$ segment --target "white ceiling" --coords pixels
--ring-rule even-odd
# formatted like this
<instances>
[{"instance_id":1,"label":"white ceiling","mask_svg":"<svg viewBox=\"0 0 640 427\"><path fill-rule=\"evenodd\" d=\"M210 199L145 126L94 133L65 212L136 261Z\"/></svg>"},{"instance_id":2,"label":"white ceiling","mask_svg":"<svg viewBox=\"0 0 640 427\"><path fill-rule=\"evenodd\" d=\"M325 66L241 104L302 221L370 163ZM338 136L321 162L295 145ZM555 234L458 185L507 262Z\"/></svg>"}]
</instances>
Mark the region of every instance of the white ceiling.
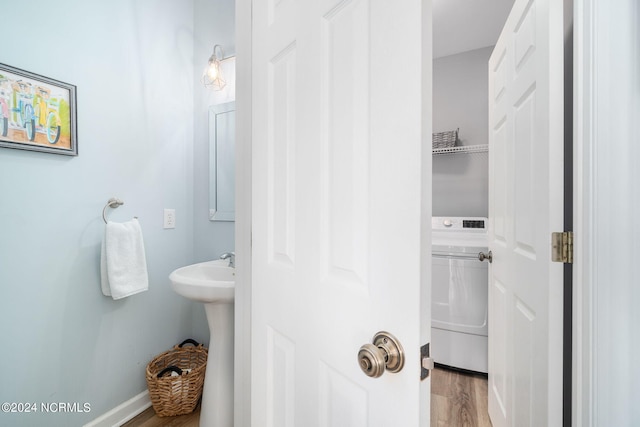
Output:
<instances>
[{"instance_id":1,"label":"white ceiling","mask_svg":"<svg viewBox=\"0 0 640 427\"><path fill-rule=\"evenodd\" d=\"M513 4L514 0L433 0L433 54L434 58L451 55L484 47L495 45L504 24Z\"/></svg>"}]
</instances>

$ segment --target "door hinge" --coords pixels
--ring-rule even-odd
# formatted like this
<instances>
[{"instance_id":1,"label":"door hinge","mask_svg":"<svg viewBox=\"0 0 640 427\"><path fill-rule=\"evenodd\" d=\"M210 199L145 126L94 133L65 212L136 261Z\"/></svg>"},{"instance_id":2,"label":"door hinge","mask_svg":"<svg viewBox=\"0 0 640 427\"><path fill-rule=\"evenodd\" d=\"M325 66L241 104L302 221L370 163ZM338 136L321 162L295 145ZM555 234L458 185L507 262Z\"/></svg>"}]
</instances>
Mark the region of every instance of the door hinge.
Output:
<instances>
[{"instance_id":1,"label":"door hinge","mask_svg":"<svg viewBox=\"0 0 640 427\"><path fill-rule=\"evenodd\" d=\"M573 261L573 232L552 232L552 261L571 264Z\"/></svg>"},{"instance_id":2,"label":"door hinge","mask_svg":"<svg viewBox=\"0 0 640 427\"><path fill-rule=\"evenodd\" d=\"M420 379L422 380L426 379L429 375L430 370L434 369L434 360L430 356L430 349L429 351L430 344L428 343L421 347L421 374Z\"/></svg>"}]
</instances>

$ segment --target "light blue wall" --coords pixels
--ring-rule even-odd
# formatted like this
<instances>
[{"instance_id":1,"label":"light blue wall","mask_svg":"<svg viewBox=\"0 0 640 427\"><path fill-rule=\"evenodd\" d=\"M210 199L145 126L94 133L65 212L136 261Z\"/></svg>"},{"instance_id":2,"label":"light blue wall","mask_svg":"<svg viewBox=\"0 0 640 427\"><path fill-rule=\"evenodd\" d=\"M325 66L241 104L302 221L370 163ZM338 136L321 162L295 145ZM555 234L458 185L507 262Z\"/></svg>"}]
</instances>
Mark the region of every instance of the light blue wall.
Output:
<instances>
[{"instance_id":1,"label":"light blue wall","mask_svg":"<svg viewBox=\"0 0 640 427\"><path fill-rule=\"evenodd\" d=\"M193 243L194 247L194 261L199 262L217 258L224 252L233 251L235 246L234 236L235 222L209 221L209 157L208 110L211 105L235 100L235 79L232 73L225 74L228 85L222 92L216 92L206 88L199 81L215 44L222 45L226 56L235 55L235 0L194 0L194 23L195 33L193 49L194 60L193 81L195 82L193 103L194 107L194 152L193 167L194 183L193 187L194 201L193 221L194 227ZM199 307L196 312L197 319L195 333L202 335L208 335L204 307ZM230 64L225 63L224 66L225 72Z\"/></svg>"},{"instance_id":2,"label":"light blue wall","mask_svg":"<svg viewBox=\"0 0 640 427\"><path fill-rule=\"evenodd\" d=\"M235 100L234 75L225 74L228 85L222 92L216 92L206 88L199 83L202 73L213 50L214 45L218 44L222 46L226 56L235 55L235 0L194 0L195 9L194 74L193 80L197 83L194 92L194 216L195 233L194 238L195 256L198 261L204 261L216 258L223 253L234 250L234 222L209 221L209 160L208 115L209 106Z\"/></svg>"},{"instance_id":3,"label":"light blue wall","mask_svg":"<svg viewBox=\"0 0 640 427\"><path fill-rule=\"evenodd\" d=\"M71 157L0 148L0 331L3 343L0 360L3 371L0 402L89 402L91 413L0 415L0 425L23 426L80 426L146 389L144 370L149 359L186 337L207 338L202 307L177 296L169 287L168 274L174 269L204 257L215 231L196 239L194 200L194 181L204 180L204 172L194 173L194 70L195 20L194 2L169 0L113 0L106 2L75 0L3 2L0 62L77 85L79 157ZM124 199L125 205L109 212L110 220L123 221L138 215L144 234L150 282L149 291L116 302L101 295L99 281L99 254L104 227L101 210L111 195ZM171 231L162 229L163 208L176 208L177 227Z\"/></svg>"}]
</instances>

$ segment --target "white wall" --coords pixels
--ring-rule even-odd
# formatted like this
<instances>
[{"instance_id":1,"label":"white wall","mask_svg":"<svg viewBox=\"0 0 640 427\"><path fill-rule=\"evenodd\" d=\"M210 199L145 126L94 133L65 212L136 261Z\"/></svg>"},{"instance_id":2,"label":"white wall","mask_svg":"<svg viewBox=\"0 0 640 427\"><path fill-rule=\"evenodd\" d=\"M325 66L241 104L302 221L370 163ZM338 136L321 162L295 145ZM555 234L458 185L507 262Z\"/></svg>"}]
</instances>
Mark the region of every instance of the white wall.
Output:
<instances>
[{"instance_id":1,"label":"white wall","mask_svg":"<svg viewBox=\"0 0 640 427\"><path fill-rule=\"evenodd\" d=\"M0 37L3 41L0 62L77 85L79 157L71 157L0 148L0 331L3 343L0 361L4 373L0 393L1 402L89 402L91 413L21 414L0 414L0 425L23 426L79 426L146 389L143 370L150 359L187 336L207 337L201 306L178 297L169 287L168 273L201 257L213 248L214 231L209 232L194 246L194 234L206 221L206 208L194 202L194 183L206 179L199 162L194 169L194 84L195 66L208 58L194 58L194 47L199 45L194 22L200 22L192 1L152 0L93 2L78 0L31 0L27 2L4 2ZM138 216L144 232L150 281L149 291L118 301L102 296L99 283L99 255L103 232L102 209L111 195L124 199L125 205L108 213L111 220L122 221ZM162 229L162 212L164 207L177 209L177 227L171 231ZM201 224L194 228L195 211L201 212ZM205 197L201 186L196 186L197 198ZM202 141L198 141L196 155L201 156Z\"/></svg>"},{"instance_id":2,"label":"white wall","mask_svg":"<svg viewBox=\"0 0 640 427\"><path fill-rule=\"evenodd\" d=\"M465 145L488 144L488 59L494 47L488 47L433 60L433 132L440 132L460 128L458 144ZM484 154L454 154L433 157L433 216L488 216L488 156Z\"/></svg>"}]
</instances>

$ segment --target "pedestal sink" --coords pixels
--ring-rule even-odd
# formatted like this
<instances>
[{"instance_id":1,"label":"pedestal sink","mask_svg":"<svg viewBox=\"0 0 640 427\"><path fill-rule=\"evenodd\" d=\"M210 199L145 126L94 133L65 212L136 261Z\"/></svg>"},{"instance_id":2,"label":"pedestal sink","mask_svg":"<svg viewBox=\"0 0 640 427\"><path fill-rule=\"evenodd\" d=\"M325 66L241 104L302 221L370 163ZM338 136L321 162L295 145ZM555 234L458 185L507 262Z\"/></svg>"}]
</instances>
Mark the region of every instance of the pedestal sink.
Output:
<instances>
[{"instance_id":1,"label":"pedestal sink","mask_svg":"<svg viewBox=\"0 0 640 427\"><path fill-rule=\"evenodd\" d=\"M228 260L216 260L195 264L180 268L172 272L169 277L173 290L180 295L189 299L204 303L210 334L208 358L204 384L200 417L200 427L233 427L233 388L234 310L235 278L235 269L228 266Z\"/></svg>"}]
</instances>

